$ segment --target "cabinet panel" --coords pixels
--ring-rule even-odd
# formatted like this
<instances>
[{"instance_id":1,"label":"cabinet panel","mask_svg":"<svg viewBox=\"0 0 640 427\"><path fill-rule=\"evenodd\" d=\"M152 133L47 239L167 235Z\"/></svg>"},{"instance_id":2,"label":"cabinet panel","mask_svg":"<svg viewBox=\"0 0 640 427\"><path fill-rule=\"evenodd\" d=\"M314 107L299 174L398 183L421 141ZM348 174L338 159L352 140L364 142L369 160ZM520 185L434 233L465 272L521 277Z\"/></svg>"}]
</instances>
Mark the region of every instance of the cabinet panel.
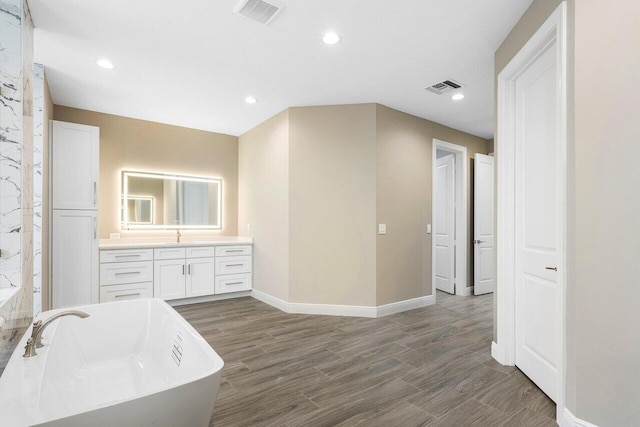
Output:
<instances>
[{"instance_id":1,"label":"cabinet panel","mask_svg":"<svg viewBox=\"0 0 640 427\"><path fill-rule=\"evenodd\" d=\"M189 297L211 295L215 293L215 283L214 279L215 275L214 262L214 258L196 258L187 260L187 279L186 296Z\"/></svg>"},{"instance_id":2,"label":"cabinet panel","mask_svg":"<svg viewBox=\"0 0 640 427\"><path fill-rule=\"evenodd\" d=\"M80 210L97 209L99 168L99 128L90 126L54 121L52 133L52 191L53 209L76 209Z\"/></svg>"},{"instance_id":3,"label":"cabinet panel","mask_svg":"<svg viewBox=\"0 0 640 427\"><path fill-rule=\"evenodd\" d=\"M112 263L100 264L100 285L110 285L130 283L147 282L153 281L153 261L145 261L141 262L130 262Z\"/></svg>"},{"instance_id":4,"label":"cabinet panel","mask_svg":"<svg viewBox=\"0 0 640 427\"><path fill-rule=\"evenodd\" d=\"M168 247L170 248L158 248L154 249L154 260L160 260L185 258L186 254L185 248L173 247L174 248Z\"/></svg>"},{"instance_id":5,"label":"cabinet panel","mask_svg":"<svg viewBox=\"0 0 640 427\"><path fill-rule=\"evenodd\" d=\"M209 247L190 247L186 248L186 258L210 258L214 257L215 250L213 246Z\"/></svg>"},{"instance_id":6,"label":"cabinet panel","mask_svg":"<svg viewBox=\"0 0 640 427\"><path fill-rule=\"evenodd\" d=\"M243 291L252 290L252 278L250 272L245 274L238 274L232 275L216 276L215 281L215 293L220 294Z\"/></svg>"},{"instance_id":7,"label":"cabinet panel","mask_svg":"<svg viewBox=\"0 0 640 427\"><path fill-rule=\"evenodd\" d=\"M99 298L98 293L98 250L97 227L97 211L71 210L67 211L53 210L52 252L52 309L97 303Z\"/></svg>"},{"instance_id":8,"label":"cabinet panel","mask_svg":"<svg viewBox=\"0 0 640 427\"><path fill-rule=\"evenodd\" d=\"M122 262L143 261L153 261L153 249L118 249L114 250L100 250L100 262L103 263Z\"/></svg>"},{"instance_id":9,"label":"cabinet panel","mask_svg":"<svg viewBox=\"0 0 640 427\"><path fill-rule=\"evenodd\" d=\"M252 256L238 256L236 257L224 257L216 258L216 265L215 267L217 275L247 273L252 271Z\"/></svg>"},{"instance_id":10,"label":"cabinet panel","mask_svg":"<svg viewBox=\"0 0 640 427\"><path fill-rule=\"evenodd\" d=\"M252 255L252 246L248 245L241 245L239 246L217 246L215 249L215 256L231 256Z\"/></svg>"},{"instance_id":11,"label":"cabinet panel","mask_svg":"<svg viewBox=\"0 0 640 427\"><path fill-rule=\"evenodd\" d=\"M145 282L143 283L121 285L103 286L100 289L100 303L109 302L127 300L145 298L153 298L153 282Z\"/></svg>"},{"instance_id":12,"label":"cabinet panel","mask_svg":"<svg viewBox=\"0 0 640 427\"><path fill-rule=\"evenodd\" d=\"M184 259L181 260L162 260L154 262L154 297L169 300L183 298L186 296L186 263Z\"/></svg>"}]
</instances>

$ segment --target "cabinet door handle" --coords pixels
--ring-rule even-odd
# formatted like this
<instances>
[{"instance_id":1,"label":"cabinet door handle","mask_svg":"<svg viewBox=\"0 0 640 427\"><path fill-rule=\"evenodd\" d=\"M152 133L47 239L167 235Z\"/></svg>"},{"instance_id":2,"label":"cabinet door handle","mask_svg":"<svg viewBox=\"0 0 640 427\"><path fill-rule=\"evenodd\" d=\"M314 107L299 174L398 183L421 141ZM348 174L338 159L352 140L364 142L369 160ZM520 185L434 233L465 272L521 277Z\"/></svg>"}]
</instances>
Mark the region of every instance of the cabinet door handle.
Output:
<instances>
[{"instance_id":1,"label":"cabinet door handle","mask_svg":"<svg viewBox=\"0 0 640 427\"><path fill-rule=\"evenodd\" d=\"M93 235L94 240L97 239L97 218L94 217L93 220Z\"/></svg>"},{"instance_id":2,"label":"cabinet door handle","mask_svg":"<svg viewBox=\"0 0 640 427\"><path fill-rule=\"evenodd\" d=\"M191 272L191 264L189 264L188 267L188 271L187 275L188 273L190 276Z\"/></svg>"},{"instance_id":3,"label":"cabinet door handle","mask_svg":"<svg viewBox=\"0 0 640 427\"><path fill-rule=\"evenodd\" d=\"M142 294L140 293L129 293L131 294L127 294L115 295L114 298L119 298L135 296L139 296Z\"/></svg>"},{"instance_id":4,"label":"cabinet door handle","mask_svg":"<svg viewBox=\"0 0 640 427\"><path fill-rule=\"evenodd\" d=\"M183 263L182 268L182 275L185 275L185 266Z\"/></svg>"},{"instance_id":5,"label":"cabinet door handle","mask_svg":"<svg viewBox=\"0 0 640 427\"><path fill-rule=\"evenodd\" d=\"M97 183L95 180L93 183L93 203L95 207L97 204Z\"/></svg>"}]
</instances>

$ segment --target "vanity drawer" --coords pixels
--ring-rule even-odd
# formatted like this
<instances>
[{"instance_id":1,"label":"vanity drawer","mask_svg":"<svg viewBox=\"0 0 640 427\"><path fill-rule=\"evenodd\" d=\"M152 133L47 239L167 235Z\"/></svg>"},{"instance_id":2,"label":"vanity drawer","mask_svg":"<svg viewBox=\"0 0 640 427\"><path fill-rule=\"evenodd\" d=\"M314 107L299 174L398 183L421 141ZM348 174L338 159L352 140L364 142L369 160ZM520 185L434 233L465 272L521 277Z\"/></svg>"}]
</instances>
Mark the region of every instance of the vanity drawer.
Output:
<instances>
[{"instance_id":1,"label":"vanity drawer","mask_svg":"<svg viewBox=\"0 0 640 427\"><path fill-rule=\"evenodd\" d=\"M100 263L126 262L137 261L153 261L153 249L118 249L116 250L100 250Z\"/></svg>"},{"instance_id":2,"label":"vanity drawer","mask_svg":"<svg viewBox=\"0 0 640 427\"><path fill-rule=\"evenodd\" d=\"M219 246L215 247L215 256L233 256L252 255L252 246L248 245L244 245L242 246Z\"/></svg>"},{"instance_id":3,"label":"vanity drawer","mask_svg":"<svg viewBox=\"0 0 640 427\"><path fill-rule=\"evenodd\" d=\"M216 276L215 281L215 293L220 294L243 291L252 290L252 278L250 273L246 274L237 274L221 276Z\"/></svg>"},{"instance_id":4,"label":"vanity drawer","mask_svg":"<svg viewBox=\"0 0 640 427\"><path fill-rule=\"evenodd\" d=\"M100 286L112 285L153 281L153 261L146 261L144 262L128 262L101 264L100 267Z\"/></svg>"},{"instance_id":5,"label":"vanity drawer","mask_svg":"<svg viewBox=\"0 0 640 427\"><path fill-rule=\"evenodd\" d=\"M145 298L153 298L153 282L145 282L143 283L120 285L102 286L100 289L100 303Z\"/></svg>"},{"instance_id":6,"label":"vanity drawer","mask_svg":"<svg viewBox=\"0 0 640 427\"><path fill-rule=\"evenodd\" d=\"M210 258L214 257L214 247L213 246L209 247L190 247L186 248L186 258Z\"/></svg>"},{"instance_id":7,"label":"vanity drawer","mask_svg":"<svg viewBox=\"0 0 640 427\"><path fill-rule=\"evenodd\" d=\"M244 273L250 273L252 270L252 256L236 256L232 257L231 256L227 257L215 258L215 275L222 275Z\"/></svg>"},{"instance_id":8,"label":"vanity drawer","mask_svg":"<svg viewBox=\"0 0 640 427\"><path fill-rule=\"evenodd\" d=\"M186 253L185 248L173 247L167 248L158 248L154 249L154 259L157 260L178 259L186 257Z\"/></svg>"}]
</instances>

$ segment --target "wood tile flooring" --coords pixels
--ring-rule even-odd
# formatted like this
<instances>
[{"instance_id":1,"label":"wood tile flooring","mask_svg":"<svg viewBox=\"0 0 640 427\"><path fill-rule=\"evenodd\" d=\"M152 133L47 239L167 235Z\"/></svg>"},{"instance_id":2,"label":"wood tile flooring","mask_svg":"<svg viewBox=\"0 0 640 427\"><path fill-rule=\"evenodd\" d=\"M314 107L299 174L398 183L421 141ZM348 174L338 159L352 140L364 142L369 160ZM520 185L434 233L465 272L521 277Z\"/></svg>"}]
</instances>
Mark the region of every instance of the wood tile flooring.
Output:
<instances>
[{"instance_id":1,"label":"wood tile flooring","mask_svg":"<svg viewBox=\"0 0 640 427\"><path fill-rule=\"evenodd\" d=\"M499 366L490 356L493 296L459 297L438 292L437 305L376 319L287 314L251 298L245 298L181 307L177 309L208 341L225 362L222 382L211 425L216 427L239 426L446 426L555 426L555 404L516 368Z\"/></svg>"}]
</instances>

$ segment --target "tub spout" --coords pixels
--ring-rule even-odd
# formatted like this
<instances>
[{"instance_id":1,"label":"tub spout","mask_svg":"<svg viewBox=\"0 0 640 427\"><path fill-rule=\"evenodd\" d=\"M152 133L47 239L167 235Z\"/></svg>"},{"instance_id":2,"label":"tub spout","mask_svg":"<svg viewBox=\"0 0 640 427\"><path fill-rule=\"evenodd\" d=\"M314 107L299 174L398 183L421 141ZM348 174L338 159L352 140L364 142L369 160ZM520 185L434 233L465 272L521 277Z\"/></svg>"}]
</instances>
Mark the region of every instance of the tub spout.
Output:
<instances>
[{"instance_id":1,"label":"tub spout","mask_svg":"<svg viewBox=\"0 0 640 427\"><path fill-rule=\"evenodd\" d=\"M43 346L42 341L42 333L47 326L57 319L64 316L75 316L81 318L86 318L90 315L82 311L72 310L68 310L56 314L50 317L46 321L39 320L33 323L31 338L28 339L23 357L32 357L37 355L36 348L39 348Z\"/></svg>"}]
</instances>

